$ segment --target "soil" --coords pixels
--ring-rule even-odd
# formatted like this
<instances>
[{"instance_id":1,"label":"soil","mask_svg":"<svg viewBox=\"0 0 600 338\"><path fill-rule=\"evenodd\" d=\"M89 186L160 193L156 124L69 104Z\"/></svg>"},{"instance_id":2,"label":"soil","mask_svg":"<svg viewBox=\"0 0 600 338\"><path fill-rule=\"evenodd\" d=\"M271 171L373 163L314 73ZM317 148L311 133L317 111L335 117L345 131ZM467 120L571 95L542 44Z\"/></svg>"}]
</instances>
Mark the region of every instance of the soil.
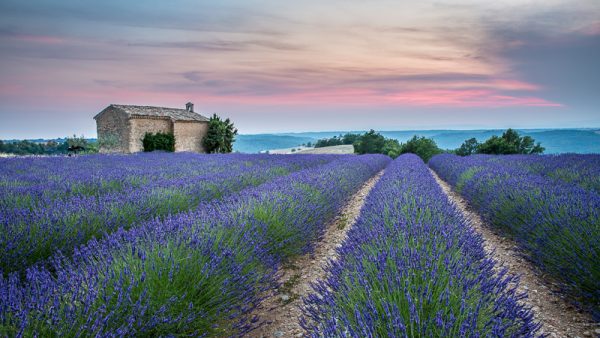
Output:
<instances>
[{"instance_id":1,"label":"soil","mask_svg":"<svg viewBox=\"0 0 600 338\"><path fill-rule=\"evenodd\" d=\"M436 180L451 201L463 215L469 223L484 238L484 247L487 253L498 262L497 269L507 267L510 274L519 276L520 280L517 291L527 293L528 297L521 301L533 311L535 320L541 323L541 333L551 337L600 337L600 323L594 323L589 315L580 311L573 305L569 303L568 296L560 292L558 284L551 277L546 275L531 263L525 259L514 241L496 233L490 225L486 224L478 214L469 206L467 202L434 172L430 169Z\"/></svg>"},{"instance_id":2,"label":"soil","mask_svg":"<svg viewBox=\"0 0 600 338\"><path fill-rule=\"evenodd\" d=\"M346 237L348 231L357 220L366 197L370 191L383 174L383 169L363 185L358 192L349 199L338 216L327 225L323 238L317 243L313 253L299 257L292 262L283 266L279 272L281 286L265 299L252 315L260 319L256 329L249 334L250 337L301 337L306 335L299 323L301 315L302 298L306 296L312 291L311 284L319 279L323 279L327 277L326 264L331 259L336 259L336 250L342 243Z\"/></svg>"}]
</instances>

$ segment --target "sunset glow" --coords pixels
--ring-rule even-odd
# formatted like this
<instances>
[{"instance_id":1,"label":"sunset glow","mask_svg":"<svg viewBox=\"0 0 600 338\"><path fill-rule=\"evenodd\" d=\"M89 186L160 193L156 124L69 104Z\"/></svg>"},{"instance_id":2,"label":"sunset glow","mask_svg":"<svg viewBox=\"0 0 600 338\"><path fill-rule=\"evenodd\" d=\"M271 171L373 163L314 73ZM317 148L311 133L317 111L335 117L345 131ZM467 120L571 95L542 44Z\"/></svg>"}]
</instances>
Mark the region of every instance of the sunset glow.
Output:
<instances>
[{"instance_id":1,"label":"sunset glow","mask_svg":"<svg viewBox=\"0 0 600 338\"><path fill-rule=\"evenodd\" d=\"M463 121L465 126L492 127L485 122L490 110L505 117L502 123L529 128L536 121L550 127L600 125L599 96L591 94L600 87L600 21L600 1L503 1L492 4L482 1L441 2L353 1L305 1L298 3L275 1L161 2L151 1L138 5L120 1L108 1L93 6L73 0L37 1L3 1L0 5L0 53L0 138L28 137L28 131L18 128L26 120L34 120L42 126L56 114L73 124L46 132L45 136L58 136L75 133L95 134L92 116L111 103L171 106L179 106L193 100L200 113L220 112L239 122L240 132L334 130L340 127L298 119L300 112L322 116L330 122L354 111L355 123L346 127L363 130L373 127L364 116L385 114L388 126L402 129L431 124L431 129L448 127L450 121ZM433 117L448 111L448 121Z\"/></svg>"}]
</instances>

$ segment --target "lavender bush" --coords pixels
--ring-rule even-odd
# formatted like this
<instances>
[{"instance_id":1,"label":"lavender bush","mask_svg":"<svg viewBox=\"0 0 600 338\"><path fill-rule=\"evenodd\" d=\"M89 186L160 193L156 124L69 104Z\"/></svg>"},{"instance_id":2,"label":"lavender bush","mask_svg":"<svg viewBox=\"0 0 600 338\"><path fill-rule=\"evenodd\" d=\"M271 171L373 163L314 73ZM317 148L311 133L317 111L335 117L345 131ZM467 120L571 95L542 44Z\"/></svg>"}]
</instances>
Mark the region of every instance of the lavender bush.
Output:
<instances>
[{"instance_id":1,"label":"lavender bush","mask_svg":"<svg viewBox=\"0 0 600 338\"><path fill-rule=\"evenodd\" d=\"M589 191L600 193L600 156L593 154L562 154L558 155L530 156L525 155L509 156L503 159L504 163L519 167L561 183L565 183L577 186ZM494 156L489 159L493 160Z\"/></svg>"},{"instance_id":2,"label":"lavender bush","mask_svg":"<svg viewBox=\"0 0 600 338\"><path fill-rule=\"evenodd\" d=\"M0 280L0 335L23 336L163 336L167 335L220 336L243 335L249 328L248 313L255 307L264 291L274 286L273 273L284 260L294 255L308 252L312 249L313 241L322 235L324 225L361 185L390 161L388 157L377 155L363 156L338 156L336 160L324 165L302 170L216 201L201 203L195 210L152 220L129 230L120 229L102 239L93 239L87 244L78 248L70 258L57 254L52 257L48 268L36 266L27 269L25 280L20 280L16 272Z\"/></svg>"},{"instance_id":3,"label":"lavender bush","mask_svg":"<svg viewBox=\"0 0 600 338\"><path fill-rule=\"evenodd\" d=\"M516 302L525 295L515 293L514 278L506 276L505 271L494 274L494 263L484 252L481 239L466 223L459 212L451 205L423 162L415 155L402 155L392 163L369 195L357 221L349 232L347 239L338 250L339 260L330 262L331 275L314 286L315 293L305 298L303 327L314 337L511 337L534 336L539 326L532 321L532 313Z\"/></svg>"},{"instance_id":4,"label":"lavender bush","mask_svg":"<svg viewBox=\"0 0 600 338\"><path fill-rule=\"evenodd\" d=\"M554 276L573 297L575 302L590 310L596 319L600 319L600 237L600 196L594 187L596 181L600 155L529 156L474 156L463 158L451 155L439 155L429 162L431 167L444 179L454 186L481 214L490 224L516 240L528 258L537 266Z\"/></svg>"},{"instance_id":5,"label":"lavender bush","mask_svg":"<svg viewBox=\"0 0 600 338\"><path fill-rule=\"evenodd\" d=\"M315 156L224 155L173 154L154 153L127 156L99 155L71 158L65 157L0 159L0 226L4 229L0 235L0 272L22 271L30 265L48 258L57 250L69 255L74 248L92 238L110 233L121 227L126 229L151 219L191 209L197 206L200 202L222 197L250 186L254 186L288 173L334 161L335 155Z\"/></svg>"}]
</instances>

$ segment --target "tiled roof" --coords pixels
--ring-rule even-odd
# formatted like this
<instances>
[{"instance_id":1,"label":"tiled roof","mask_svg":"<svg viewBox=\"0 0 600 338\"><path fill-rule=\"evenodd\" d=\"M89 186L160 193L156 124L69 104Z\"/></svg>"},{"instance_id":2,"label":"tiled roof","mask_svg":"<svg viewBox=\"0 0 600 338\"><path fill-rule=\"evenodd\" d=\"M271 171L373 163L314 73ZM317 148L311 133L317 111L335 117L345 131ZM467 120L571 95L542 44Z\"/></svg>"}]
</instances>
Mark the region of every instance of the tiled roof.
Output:
<instances>
[{"instance_id":1,"label":"tiled roof","mask_svg":"<svg viewBox=\"0 0 600 338\"><path fill-rule=\"evenodd\" d=\"M166 117L176 121L200 121L204 122L209 121L209 119L197 113L188 111L189 110L183 109L162 107L127 105L121 105L111 104L108 108L112 107L120 110L127 114L130 117L140 116L157 117ZM95 118L98 117L99 113Z\"/></svg>"}]
</instances>

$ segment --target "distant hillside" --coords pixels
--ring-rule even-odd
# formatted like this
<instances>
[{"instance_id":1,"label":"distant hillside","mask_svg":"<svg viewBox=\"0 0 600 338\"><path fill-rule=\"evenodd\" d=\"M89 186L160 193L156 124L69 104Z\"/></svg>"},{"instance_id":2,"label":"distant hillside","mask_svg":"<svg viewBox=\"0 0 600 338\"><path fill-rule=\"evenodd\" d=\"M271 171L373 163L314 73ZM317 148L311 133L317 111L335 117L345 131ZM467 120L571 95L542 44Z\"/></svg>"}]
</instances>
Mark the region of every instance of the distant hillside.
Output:
<instances>
[{"instance_id":1,"label":"distant hillside","mask_svg":"<svg viewBox=\"0 0 600 338\"><path fill-rule=\"evenodd\" d=\"M570 153L600 153L600 135L593 130L520 130L521 135L527 135L533 137L536 141L541 143L546 149L544 153L549 154L572 152ZM480 142L485 140L494 135L500 136L505 130L488 130L484 131L455 131L443 132L432 137L442 149L454 149L458 147L468 138L475 137Z\"/></svg>"},{"instance_id":2,"label":"distant hillside","mask_svg":"<svg viewBox=\"0 0 600 338\"><path fill-rule=\"evenodd\" d=\"M589 130L551 130L534 133L529 134L542 144L546 149L545 153L562 153L566 152L579 153L600 153L600 133Z\"/></svg>"},{"instance_id":3,"label":"distant hillside","mask_svg":"<svg viewBox=\"0 0 600 338\"><path fill-rule=\"evenodd\" d=\"M249 153L256 153L267 150L276 149L290 148L298 146L304 143L317 141L314 137L300 136L279 135L273 134L258 134L254 135L237 135L233 150L236 152Z\"/></svg>"},{"instance_id":4,"label":"distant hillside","mask_svg":"<svg viewBox=\"0 0 600 338\"><path fill-rule=\"evenodd\" d=\"M540 142L546 149L545 154L564 153L600 153L600 134L598 130L588 129L528 129L518 131L523 135L528 135ZM238 135L234 148L235 151L250 153L254 153L265 150L295 147L308 142L314 142L322 138L327 138L346 133L348 131L333 131L329 132L311 132L272 134ZM505 129L496 130L421 130L399 131L380 131L383 136L393 138L403 142L415 135L433 138L442 149L456 149L467 139L474 137L481 142L494 135L500 136ZM361 133L365 131L350 131L354 133Z\"/></svg>"}]
</instances>

